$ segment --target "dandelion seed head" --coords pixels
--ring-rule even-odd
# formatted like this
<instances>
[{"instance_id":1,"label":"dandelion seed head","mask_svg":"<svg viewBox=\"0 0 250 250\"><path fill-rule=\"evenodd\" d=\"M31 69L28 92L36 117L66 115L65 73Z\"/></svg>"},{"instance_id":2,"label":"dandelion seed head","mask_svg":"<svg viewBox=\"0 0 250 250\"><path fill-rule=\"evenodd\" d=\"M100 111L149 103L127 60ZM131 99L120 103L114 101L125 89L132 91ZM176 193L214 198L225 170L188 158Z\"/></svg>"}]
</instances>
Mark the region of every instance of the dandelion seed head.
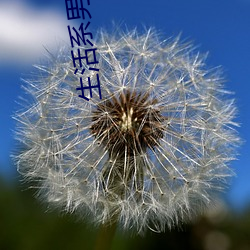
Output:
<instances>
[{"instance_id":1,"label":"dandelion seed head","mask_svg":"<svg viewBox=\"0 0 250 250\"><path fill-rule=\"evenodd\" d=\"M218 70L207 70L204 61L205 57L196 51L190 43L180 43L179 38L161 41L160 37L152 28L140 35L136 30L114 35L101 30L96 46L98 50L102 99L98 99L98 92L93 89L93 97L88 102L79 97L76 89L79 83L79 76L75 75L71 59L65 51L59 52L57 57L53 56L49 64L36 66L41 74L34 79L27 80L25 89L33 99L14 117L18 122L17 136L24 149L21 153L15 156L19 172L28 180L36 180L38 194L42 199L64 211L78 213L92 219L95 223L106 223L116 219L123 229L135 228L138 232L142 232L147 228L157 231L163 231L166 226L171 227L191 219L213 203L217 191L222 191L226 185L228 178L233 175L228 163L235 158L235 149L239 141L234 120L236 109L229 93L223 89L223 81ZM96 75L90 72L90 78L94 80Z\"/></svg>"}]
</instances>

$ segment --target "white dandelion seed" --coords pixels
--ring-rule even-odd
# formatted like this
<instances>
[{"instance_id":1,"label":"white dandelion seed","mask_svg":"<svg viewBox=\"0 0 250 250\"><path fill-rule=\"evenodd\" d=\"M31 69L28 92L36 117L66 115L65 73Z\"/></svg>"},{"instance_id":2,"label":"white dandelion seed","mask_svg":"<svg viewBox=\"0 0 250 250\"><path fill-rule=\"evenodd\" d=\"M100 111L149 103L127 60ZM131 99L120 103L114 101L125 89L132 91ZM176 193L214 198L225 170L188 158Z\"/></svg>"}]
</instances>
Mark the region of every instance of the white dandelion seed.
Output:
<instances>
[{"instance_id":1,"label":"white dandelion seed","mask_svg":"<svg viewBox=\"0 0 250 250\"><path fill-rule=\"evenodd\" d=\"M191 44L181 44L178 39L160 41L156 32L149 30L143 35L134 30L127 33L112 35L102 31L96 45L98 49L102 100L94 89L93 96L88 102L79 97L76 88L79 84L79 76L75 75L69 53L60 53L58 58L52 58L51 66L37 66L43 73L35 80L27 81L26 91L32 96L33 102L15 116L19 123L18 138L25 149L16 158L18 169L25 178L37 181L36 186L42 199L68 212L78 212L91 218L97 223L106 223L116 219L123 229L134 228L139 232L147 228L163 232L166 225L170 227L190 219L212 203L214 199L214 192L224 188L228 178L233 174L227 163L234 158L236 145L240 141L234 128L237 124L233 121L236 111L233 100L229 99L228 94L222 87L222 80L217 70L207 70L204 66L204 57L195 52ZM91 79L96 79L93 73Z\"/></svg>"}]
</instances>

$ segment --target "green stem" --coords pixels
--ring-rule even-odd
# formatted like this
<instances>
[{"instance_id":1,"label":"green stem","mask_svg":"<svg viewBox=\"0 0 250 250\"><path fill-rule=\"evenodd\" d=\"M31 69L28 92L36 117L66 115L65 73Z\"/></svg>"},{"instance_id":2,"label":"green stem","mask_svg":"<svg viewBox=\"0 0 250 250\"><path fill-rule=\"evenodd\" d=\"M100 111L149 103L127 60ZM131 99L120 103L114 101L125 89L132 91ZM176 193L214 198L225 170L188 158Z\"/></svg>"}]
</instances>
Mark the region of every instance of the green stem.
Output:
<instances>
[{"instance_id":1,"label":"green stem","mask_svg":"<svg viewBox=\"0 0 250 250\"><path fill-rule=\"evenodd\" d=\"M105 224L100 226L99 231L97 235L96 245L95 246L94 250L110 250L112 245L112 243L116 230L117 223L113 222L115 223L110 224L112 225L108 224L109 225Z\"/></svg>"}]
</instances>

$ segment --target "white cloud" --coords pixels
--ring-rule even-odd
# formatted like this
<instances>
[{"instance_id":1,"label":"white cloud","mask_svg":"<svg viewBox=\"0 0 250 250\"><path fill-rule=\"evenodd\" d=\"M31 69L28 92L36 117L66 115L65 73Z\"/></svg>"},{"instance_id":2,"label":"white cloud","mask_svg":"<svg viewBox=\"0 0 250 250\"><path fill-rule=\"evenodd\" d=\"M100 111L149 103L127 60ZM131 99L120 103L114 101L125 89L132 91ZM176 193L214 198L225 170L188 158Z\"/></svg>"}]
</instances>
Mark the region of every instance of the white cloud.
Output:
<instances>
[{"instance_id":1,"label":"white cloud","mask_svg":"<svg viewBox=\"0 0 250 250\"><path fill-rule=\"evenodd\" d=\"M53 49L56 46L58 46L58 42L64 41L70 43L68 36L67 25L69 25L65 11L65 14L53 11L40 11L36 9L33 9L26 5L16 2L8 3L0 3L0 63L11 62L28 62L36 60L41 57L45 50L43 46Z\"/></svg>"}]
</instances>

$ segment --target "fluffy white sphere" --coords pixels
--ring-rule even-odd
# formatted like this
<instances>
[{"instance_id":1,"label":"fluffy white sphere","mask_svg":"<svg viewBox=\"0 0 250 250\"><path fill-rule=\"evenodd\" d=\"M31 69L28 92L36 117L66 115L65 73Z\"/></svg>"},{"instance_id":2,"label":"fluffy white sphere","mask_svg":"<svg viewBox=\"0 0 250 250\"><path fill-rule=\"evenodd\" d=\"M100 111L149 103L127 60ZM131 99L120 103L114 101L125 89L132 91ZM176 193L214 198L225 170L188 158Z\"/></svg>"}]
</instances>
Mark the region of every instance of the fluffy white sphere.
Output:
<instances>
[{"instance_id":1,"label":"fluffy white sphere","mask_svg":"<svg viewBox=\"0 0 250 250\"><path fill-rule=\"evenodd\" d=\"M33 101L15 116L19 123L18 137L24 149L16 158L18 169L26 178L37 181L38 194L46 201L64 210L90 216L97 223L110 223L115 220L125 229L134 227L139 233L148 227L154 230L163 231L166 225L170 227L191 218L212 203L214 192L223 189L232 172L227 165L235 156L235 147L239 140L234 128L235 106L228 93L222 89L222 79L216 70L207 70L204 65L204 57L195 51L191 44L181 44L178 38L161 41L155 31L149 30L144 34L134 31L112 35L102 31L96 44L98 55L98 64L102 98L100 100L98 89L92 89L93 97L88 101L78 97L79 77L85 78L89 75L92 82L96 83L96 71L88 71L88 65L84 64L86 70L83 76L75 74L69 52L60 53L57 58L52 57L49 66L39 66L41 74L34 80L27 81L26 90L31 94Z\"/></svg>"}]
</instances>

